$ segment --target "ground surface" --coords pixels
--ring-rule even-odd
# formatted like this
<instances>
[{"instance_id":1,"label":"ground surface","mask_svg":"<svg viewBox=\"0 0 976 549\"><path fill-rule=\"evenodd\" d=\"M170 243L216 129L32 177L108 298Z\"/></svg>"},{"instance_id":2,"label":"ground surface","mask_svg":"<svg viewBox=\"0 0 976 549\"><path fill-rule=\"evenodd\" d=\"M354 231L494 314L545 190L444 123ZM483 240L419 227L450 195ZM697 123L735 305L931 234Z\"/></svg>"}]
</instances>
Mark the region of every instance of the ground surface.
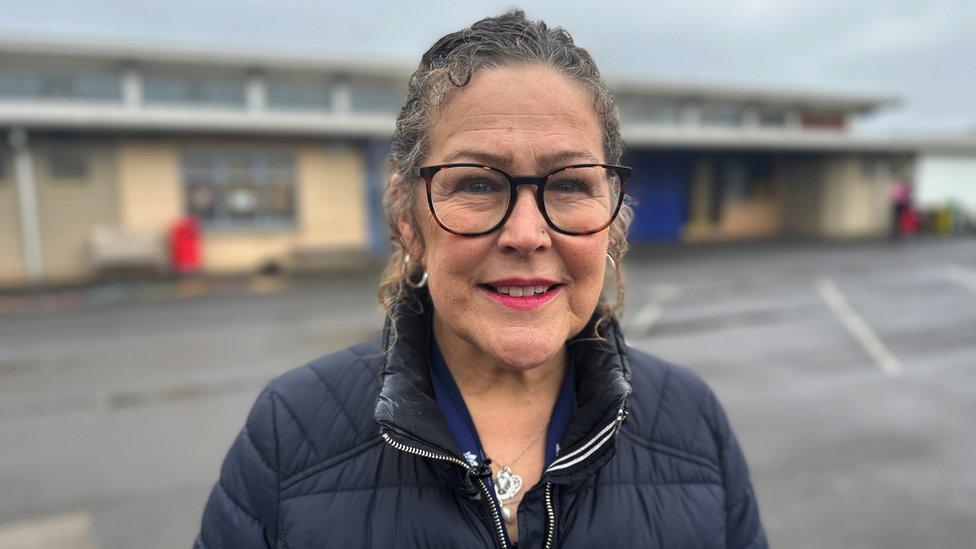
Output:
<instances>
[{"instance_id":1,"label":"ground surface","mask_svg":"<svg viewBox=\"0 0 976 549\"><path fill-rule=\"evenodd\" d=\"M718 393L746 452L769 537L776 547L971 548L976 537L976 439L972 424L976 414L976 240L916 242L895 248L882 243L776 245L640 250L628 259L627 342L698 372ZM108 285L38 297L0 297L0 547L23 545L22 540L67 540L79 548L189 547L198 527L200 513L223 456L259 389L270 377L367 336L379 327L382 315L373 303L377 274L279 283L269 280Z\"/></svg>"}]
</instances>

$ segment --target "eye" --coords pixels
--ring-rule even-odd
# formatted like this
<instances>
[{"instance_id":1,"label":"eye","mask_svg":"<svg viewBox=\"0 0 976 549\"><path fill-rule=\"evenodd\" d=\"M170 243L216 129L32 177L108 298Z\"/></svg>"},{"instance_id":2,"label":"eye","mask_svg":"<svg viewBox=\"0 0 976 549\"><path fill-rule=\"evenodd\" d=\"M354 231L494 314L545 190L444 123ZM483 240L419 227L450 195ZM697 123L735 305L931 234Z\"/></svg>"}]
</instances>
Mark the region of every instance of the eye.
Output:
<instances>
[{"instance_id":1,"label":"eye","mask_svg":"<svg viewBox=\"0 0 976 549\"><path fill-rule=\"evenodd\" d=\"M550 183L549 187L555 192L565 194L589 194L589 187L585 182L572 179L562 179L557 181Z\"/></svg>"},{"instance_id":2,"label":"eye","mask_svg":"<svg viewBox=\"0 0 976 549\"><path fill-rule=\"evenodd\" d=\"M470 194L481 195L499 192L500 188L497 182L484 178L469 177L461 180L455 185L455 191Z\"/></svg>"}]
</instances>

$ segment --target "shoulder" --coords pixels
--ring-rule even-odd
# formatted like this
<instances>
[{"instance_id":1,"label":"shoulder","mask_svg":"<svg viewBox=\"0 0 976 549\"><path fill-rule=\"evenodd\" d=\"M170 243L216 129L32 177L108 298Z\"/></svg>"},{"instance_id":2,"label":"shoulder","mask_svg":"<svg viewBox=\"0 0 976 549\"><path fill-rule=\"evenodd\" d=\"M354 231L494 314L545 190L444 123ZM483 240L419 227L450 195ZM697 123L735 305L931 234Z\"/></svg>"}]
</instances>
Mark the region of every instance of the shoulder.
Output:
<instances>
[{"instance_id":1,"label":"shoulder","mask_svg":"<svg viewBox=\"0 0 976 549\"><path fill-rule=\"evenodd\" d=\"M706 459L712 465L718 466L721 459L722 440L732 434L723 409L713 391L700 376L685 367L674 364L640 350L628 347L628 360L630 369L632 392L629 402L630 415L625 423L626 431L643 442L681 452L692 458Z\"/></svg>"},{"instance_id":2,"label":"shoulder","mask_svg":"<svg viewBox=\"0 0 976 549\"><path fill-rule=\"evenodd\" d=\"M285 478L360 446L379 440L373 412L379 389L383 354L379 337L321 357L281 375L270 382L258 398L248 419L246 429L260 451L263 445L267 452L276 457L278 474Z\"/></svg>"}]
</instances>

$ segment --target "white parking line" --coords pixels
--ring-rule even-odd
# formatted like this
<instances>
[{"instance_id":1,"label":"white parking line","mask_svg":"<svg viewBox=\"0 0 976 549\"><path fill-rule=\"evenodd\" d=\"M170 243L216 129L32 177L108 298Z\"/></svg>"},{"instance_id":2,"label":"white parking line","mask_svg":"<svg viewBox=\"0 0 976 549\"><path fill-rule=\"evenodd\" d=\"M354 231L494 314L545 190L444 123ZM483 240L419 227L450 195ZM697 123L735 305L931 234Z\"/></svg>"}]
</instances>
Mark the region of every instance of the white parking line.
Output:
<instances>
[{"instance_id":1,"label":"white parking line","mask_svg":"<svg viewBox=\"0 0 976 549\"><path fill-rule=\"evenodd\" d=\"M652 299L639 310L630 326L629 330L636 334L646 334L663 313L663 307Z\"/></svg>"},{"instance_id":2,"label":"white parking line","mask_svg":"<svg viewBox=\"0 0 976 549\"><path fill-rule=\"evenodd\" d=\"M891 376L900 376L903 372L901 364L897 358L888 350L875 333L852 307L833 281L828 278L823 278L817 281L817 288L821 296L836 316L872 358L879 369Z\"/></svg>"},{"instance_id":3,"label":"white parking line","mask_svg":"<svg viewBox=\"0 0 976 549\"><path fill-rule=\"evenodd\" d=\"M962 267L958 265L950 265L944 270L944 275L947 279L976 294L976 272Z\"/></svg>"},{"instance_id":4,"label":"white parking line","mask_svg":"<svg viewBox=\"0 0 976 549\"><path fill-rule=\"evenodd\" d=\"M675 299L681 295L683 291L682 287L672 284L657 284L651 290L651 296L648 302L638 310L632 321L628 327L628 331L635 334L646 335L662 315L664 310L664 304Z\"/></svg>"}]
</instances>

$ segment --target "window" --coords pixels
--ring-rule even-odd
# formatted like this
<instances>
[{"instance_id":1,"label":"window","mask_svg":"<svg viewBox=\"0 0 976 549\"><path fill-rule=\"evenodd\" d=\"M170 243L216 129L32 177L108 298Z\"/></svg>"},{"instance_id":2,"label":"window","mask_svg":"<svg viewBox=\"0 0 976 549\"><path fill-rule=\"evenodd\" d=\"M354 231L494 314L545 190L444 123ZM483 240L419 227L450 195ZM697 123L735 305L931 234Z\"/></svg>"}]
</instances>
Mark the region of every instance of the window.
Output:
<instances>
[{"instance_id":1,"label":"window","mask_svg":"<svg viewBox=\"0 0 976 549\"><path fill-rule=\"evenodd\" d=\"M294 225L296 212L296 172L294 155L282 151L223 150L194 150L184 153L183 162L186 212L200 219L208 227L276 227Z\"/></svg>"},{"instance_id":2,"label":"window","mask_svg":"<svg viewBox=\"0 0 976 549\"><path fill-rule=\"evenodd\" d=\"M773 194L772 179L772 167L768 158L756 157L750 158L728 158L718 164L719 168L718 176L722 190L722 202L743 202L770 198Z\"/></svg>"},{"instance_id":3,"label":"window","mask_svg":"<svg viewBox=\"0 0 976 549\"><path fill-rule=\"evenodd\" d=\"M759 122L760 126L765 127L782 127L786 126L787 120L786 112L767 112L769 111L760 113Z\"/></svg>"},{"instance_id":4,"label":"window","mask_svg":"<svg viewBox=\"0 0 976 549\"><path fill-rule=\"evenodd\" d=\"M144 98L147 104L188 105L242 108L245 104L244 80L239 78L221 78L204 75L150 75L144 77Z\"/></svg>"},{"instance_id":5,"label":"window","mask_svg":"<svg viewBox=\"0 0 976 549\"><path fill-rule=\"evenodd\" d=\"M373 113L397 113L400 109L405 98L405 92L388 85L359 83L351 87L351 107L354 112Z\"/></svg>"},{"instance_id":6,"label":"window","mask_svg":"<svg viewBox=\"0 0 976 549\"><path fill-rule=\"evenodd\" d=\"M87 71L74 69L56 70L4 69L0 71L0 97L23 99L85 100L96 101L121 101L121 79L119 74L105 71Z\"/></svg>"},{"instance_id":7,"label":"window","mask_svg":"<svg viewBox=\"0 0 976 549\"><path fill-rule=\"evenodd\" d=\"M87 179L89 172L89 160L87 152L82 146L74 145L59 145L48 147L46 157L48 174L54 180L71 180L78 181Z\"/></svg>"},{"instance_id":8,"label":"window","mask_svg":"<svg viewBox=\"0 0 976 549\"><path fill-rule=\"evenodd\" d=\"M332 109L332 88L324 82L318 83L309 81L291 80L268 80L266 87L266 98L268 107L274 109L327 111Z\"/></svg>"},{"instance_id":9,"label":"window","mask_svg":"<svg viewBox=\"0 0 976 549\"><path fill-rule=\"evenodd\" d=\"M706 105L701 112L701 121L702 125L710 126L735 127L742 125L742 111L737 107L729 105Z\"/></svg>"},{"instance_id":10,"label":"window","mask_svg":"<svg viewBox=\"0 0 976 549\"><path fill-rule=\"evenodd\" d=\"M621 119L630 122L639 122L671 125L675 125L679 124L681 117L680 107L676 104L657 101L648 101L635 98L629 100L625 100L620 103L620 111Z\"/></svg>"}]
</instances>

